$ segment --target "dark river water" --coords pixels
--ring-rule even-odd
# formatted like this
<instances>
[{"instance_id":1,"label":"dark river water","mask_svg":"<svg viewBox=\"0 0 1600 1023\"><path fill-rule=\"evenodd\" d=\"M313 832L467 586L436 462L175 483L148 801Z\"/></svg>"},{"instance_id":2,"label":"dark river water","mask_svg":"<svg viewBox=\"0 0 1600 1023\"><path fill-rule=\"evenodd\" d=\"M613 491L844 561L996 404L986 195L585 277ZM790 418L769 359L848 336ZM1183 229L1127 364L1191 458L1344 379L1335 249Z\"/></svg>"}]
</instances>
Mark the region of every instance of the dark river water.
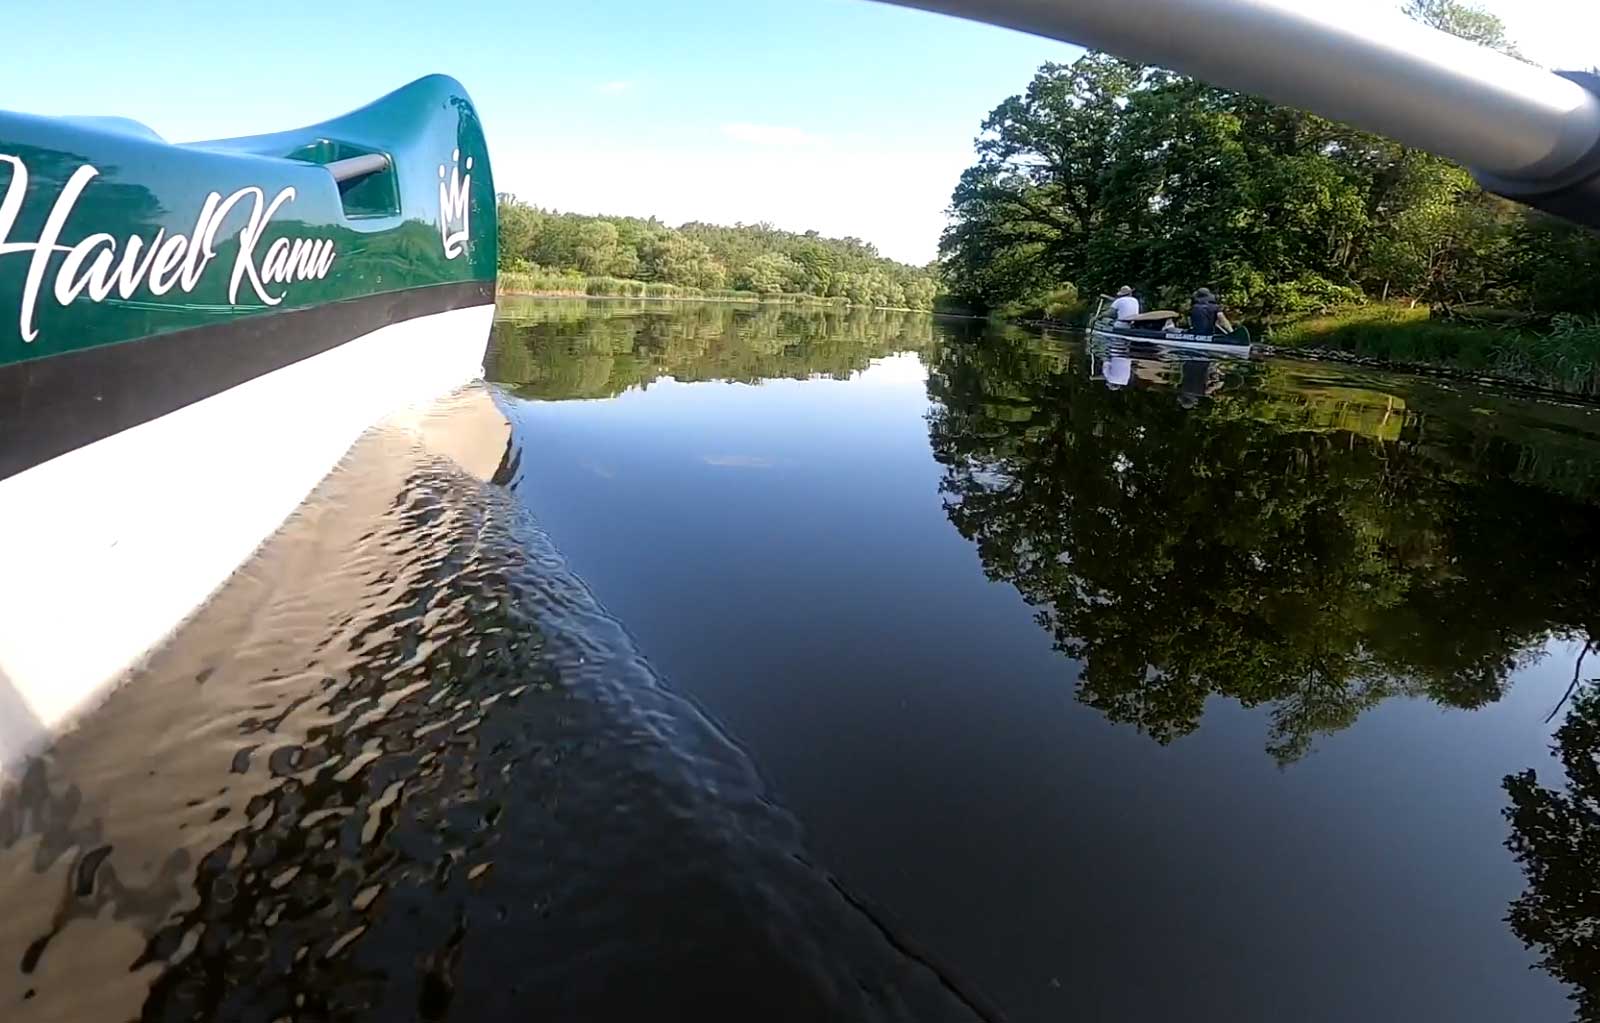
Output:
<instances>
[{"instance_id":1,"label":"dark river water","mask_svg":"<svg viewBox=\"0 0 1600 1023\"><path fill-rule=\"evenodd\" d=\"M1296 362L1169 361L966 320L762 306L514 301L504 304L487 363L492 384L369 435L285 528L180 635L0 795L0 1020L793 1020L1600 1020L1600 685L1600 653L1600 410L1435 381Z\"/></svg>"}]
</instances>

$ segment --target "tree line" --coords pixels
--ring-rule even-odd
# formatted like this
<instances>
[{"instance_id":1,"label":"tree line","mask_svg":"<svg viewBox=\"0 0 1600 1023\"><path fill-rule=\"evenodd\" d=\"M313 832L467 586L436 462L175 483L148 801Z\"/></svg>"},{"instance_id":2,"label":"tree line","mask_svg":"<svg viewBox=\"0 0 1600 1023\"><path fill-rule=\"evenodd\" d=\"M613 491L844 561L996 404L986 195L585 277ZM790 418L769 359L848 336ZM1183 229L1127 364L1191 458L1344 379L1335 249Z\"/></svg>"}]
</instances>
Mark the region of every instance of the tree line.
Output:
<instances>
[{"instance_id":1,"label":"tree line","mask_svg":"<svg viewBox=\"0 0 1600 1023\"><path fill-rule=\"evenodd\" d=\"M803 296L843 304L892 308L931 309L938 289L932 272L883 258L872 244L857 238L827 238L815 231L789 232L765 223L724 226L692 221L674 229L654 218L591 216L545 210L504 194L499 199L500 267L506 273L554 272L569 276L637 281L712 294L730 291L759 296Z\"/></svg>"},{"instance_id":2,"label":"tree line","mask_svg":"<svg viewBox=\"0 0 1600 1023\"><path fill-rule=\"evenodd\" d=\"M940 251L946 282L956 297L987 308L1040 309L1069 284L1086 296L1129 283L1153 304L1178 306L1195 287L1209 286L1245 313L1268 320L1346 304L1399 299L1435 307L1488 306L1538 323L1560 314L1600 315L1600 238L1484 192L1464 169L1446 160L1294 109L1214 87L1172 72L1090 52L1072 64L1044 64L1023 94L1005 99L983 123L976 158L954 191ZM1407 11L1424 22L1516 55L1498 18L1452 0L1413 0Z\"/></svg>"}]
</instances>

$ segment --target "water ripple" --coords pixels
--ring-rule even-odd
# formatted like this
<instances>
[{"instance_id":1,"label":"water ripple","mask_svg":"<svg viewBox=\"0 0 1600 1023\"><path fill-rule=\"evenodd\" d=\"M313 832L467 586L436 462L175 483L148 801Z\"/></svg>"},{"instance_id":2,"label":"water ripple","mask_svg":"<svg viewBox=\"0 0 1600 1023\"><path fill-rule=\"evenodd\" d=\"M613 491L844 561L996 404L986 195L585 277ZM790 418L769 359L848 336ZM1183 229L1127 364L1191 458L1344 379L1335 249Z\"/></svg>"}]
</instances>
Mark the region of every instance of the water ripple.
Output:
<instances>
[{"instance_id":1,"label":"water ripple","mask_svg":"<svg viewBox=\"0 0 1600 1023\"><path fill-rule=\"evenodd\" d=\"M278 1020L683 1017L934 1019L994 1015L809 859L796 821L767 798L753 764L696 709L662 685L623 627L603 610L515 499L392 431L371 436L292 521L167 650L23 775L0 803L0 996L8 1019Z\"/></svg>"}]
</instances>

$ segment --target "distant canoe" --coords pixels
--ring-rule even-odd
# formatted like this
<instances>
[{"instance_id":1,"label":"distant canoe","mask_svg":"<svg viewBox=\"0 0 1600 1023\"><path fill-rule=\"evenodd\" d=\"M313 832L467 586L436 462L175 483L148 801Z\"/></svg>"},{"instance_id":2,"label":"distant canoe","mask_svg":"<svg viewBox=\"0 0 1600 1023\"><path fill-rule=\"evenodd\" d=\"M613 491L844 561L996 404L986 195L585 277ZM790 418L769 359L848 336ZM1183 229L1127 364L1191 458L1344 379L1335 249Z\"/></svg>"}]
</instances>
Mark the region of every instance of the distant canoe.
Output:
<instances>
[{"instance_id":1,"label":"distant canoe","mask_svg":"<svg viewBox=\"0 0 1600 1023\"><path fill-rule=\"evenodd\" d=\"M1133 327L1113 327L1109 321L1098 321L1089 328L1091 338L1110 344L1155 346L1180 350L1191 350L1248 359L1252 350L1248 330L1242 326L1235 328L1233 332L1225 335L1199 335L1180 330L1162 330Z\"/></svg>"},{"instance_id":2,"label":"distant canoe","mask_svg":"<svg viewBox=\"0 0 1600 1023\"><path fill-rule=\"evenodd\" d=\"M46 118L0 112L0 717L38 731L57 728L193 612L299 504L365 428L398 407L439 396L479 375L493 312L497 243L494 188L481 125L464 88L447 77L419 80L354 113L300 131L174 146L135 122L105 118ZM0 764L5 760L9 727L0 725Z\"/></svg>"}]
</instances>

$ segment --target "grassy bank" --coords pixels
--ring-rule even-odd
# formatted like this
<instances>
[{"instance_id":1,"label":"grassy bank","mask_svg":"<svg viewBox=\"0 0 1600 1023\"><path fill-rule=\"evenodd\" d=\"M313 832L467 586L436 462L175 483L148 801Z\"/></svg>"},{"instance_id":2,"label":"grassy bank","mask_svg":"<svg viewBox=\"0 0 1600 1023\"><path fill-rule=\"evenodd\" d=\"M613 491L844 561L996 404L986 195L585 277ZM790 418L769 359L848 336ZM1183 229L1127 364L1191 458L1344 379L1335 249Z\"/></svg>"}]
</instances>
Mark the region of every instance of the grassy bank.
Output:
<instances>
[{"instance_id":1,"label":"grassy bank","mask_svg":"<svg viewBox=\"0 0 1600 1023\"><path fill-rule=\"evenodd\" d=\"M1541 327L1477 320L1434 318L1426 307L1374 304L1337 309L1323 315L1268 326L1261 339L1278 347L1316 349L1347 353L1403 365L1428 365L1497 376L1521 383L1578 394L1600 395L1600 319L1560 314Z\"/></svg>"},{"instance_id":2,"label":"grassy bank","mask_svg":"<svg viewBox=\"0 0 1600 1023\"><path fill-rule=\"evenodd\" d=\"M587 276L574 273L501 271L497 281L497 294L540 297L619 297L793 304L842 308L853 307L847 298L826 297L803 293L769 293L732 289L708 289L606 276ZM874 306L870 308L902 308Z\"/></svg>"}]
</instances>

